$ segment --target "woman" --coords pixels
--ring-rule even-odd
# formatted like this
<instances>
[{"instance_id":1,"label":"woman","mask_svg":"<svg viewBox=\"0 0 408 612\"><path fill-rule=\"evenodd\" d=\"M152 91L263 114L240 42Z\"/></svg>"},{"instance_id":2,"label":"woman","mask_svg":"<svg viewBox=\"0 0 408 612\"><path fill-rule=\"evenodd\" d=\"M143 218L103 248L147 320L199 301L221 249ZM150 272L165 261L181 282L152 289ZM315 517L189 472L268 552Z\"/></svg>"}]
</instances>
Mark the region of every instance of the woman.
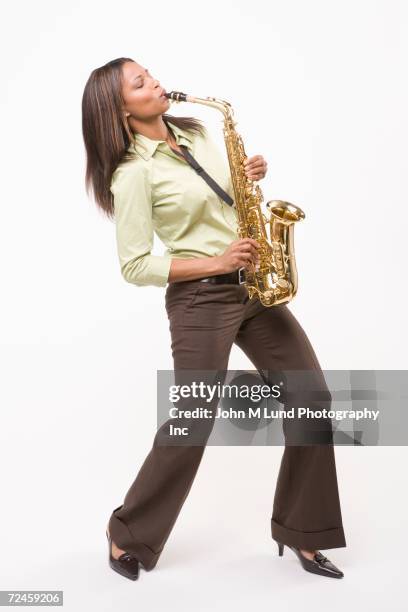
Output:
<instances>
[{"instance_id":1,"label":"woman","mask_svg":"<svg viewBox=\"0 0 408 612\"><path fill-rule=\"evenodd\" d=\"M224 191L233 194L230 174L226 162L202 123L198 119L166 115L170 103L160 83L141 65L129 58L118 58L93 71L86 84L82 100L83 134L87 156L86 185L88 193L92 189L96 203L111 218L115 218L118 253L122 274L126 281L139 286L166 286L166 309L169 320L175 369L199 369L226 370L232 344L239 346L258 369L313 370L327 404L331 400L317 357L303 329L286 305L264 307L256 297L249 300L241 272L258 261L257 242L252 239L237 239L237 215L192 168L183 156L183 144ZM164 446L165 431L163 427L157 431L152 448L121 505L112 512L107 529L110 567L130 579L138 579L140 565L147 571L155 566L194 480L205 446ZM285 447L277 483L271 520L272 538L277 540L280 555L285 544L296 554L305 570L322 575L339 578L344 575L317 548L346 547L340 507L333 445L287 445L289 426L285 423ZM260 154L246 159L245 174L257 181L265 176L268 164ZM163 256L151 255L154 231L168 248Z\"/></svg>"}]
</instances>

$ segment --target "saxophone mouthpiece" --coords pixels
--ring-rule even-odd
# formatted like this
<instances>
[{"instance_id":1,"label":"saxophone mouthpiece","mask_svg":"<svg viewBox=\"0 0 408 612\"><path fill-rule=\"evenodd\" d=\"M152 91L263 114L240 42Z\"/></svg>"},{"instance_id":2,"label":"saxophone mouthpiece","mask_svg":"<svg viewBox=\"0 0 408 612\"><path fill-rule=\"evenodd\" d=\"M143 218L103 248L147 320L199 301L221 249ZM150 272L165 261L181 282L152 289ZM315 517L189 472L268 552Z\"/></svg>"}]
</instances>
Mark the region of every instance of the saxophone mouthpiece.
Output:
<instances>
[{"instance_id":1,"label":"saxophone mouthpiece","mask_svg":"<svg viewBox=\"0 0 408 612\"><path fill-rule=\"evenodd\" d=\"M176 91L172 91L170 92L166 92L165 97L178 102L182 101L186 102L187 100L187 94L180 92Z\"/></svg>"}]
</instances>

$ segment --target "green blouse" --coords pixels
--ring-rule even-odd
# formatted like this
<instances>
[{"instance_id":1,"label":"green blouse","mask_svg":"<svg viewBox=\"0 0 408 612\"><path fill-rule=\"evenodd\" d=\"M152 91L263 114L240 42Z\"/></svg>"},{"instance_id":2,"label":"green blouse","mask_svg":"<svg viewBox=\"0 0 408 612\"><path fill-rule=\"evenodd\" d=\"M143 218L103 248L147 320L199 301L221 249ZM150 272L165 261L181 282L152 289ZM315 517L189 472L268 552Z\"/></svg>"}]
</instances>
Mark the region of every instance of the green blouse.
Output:
<instances>
[{"instance_id":1,"label":"green blouse","mask_svg":"<svg viewBox=\"0 0 408 612\"><path fill-rule=\"evenodd\" d=\"M172 257L183 258L214 256L222 253L238 236L238 219L236 209L225 203L194 170L188 163L173 152L166 141L152 139L137 133L128 150L136 154L131 161L121 163L113 174L110 189L114 198L115 222L117 247L121 272L126 281L141 286L152 285L161 287L167 285ZM185 144L193 156L230 196L234 197L228 162L206 130L204 136L181 129L171 123L177 144ZM163 255L151 255L155 232L167 248Z\"/></svg>"}]
</instances>

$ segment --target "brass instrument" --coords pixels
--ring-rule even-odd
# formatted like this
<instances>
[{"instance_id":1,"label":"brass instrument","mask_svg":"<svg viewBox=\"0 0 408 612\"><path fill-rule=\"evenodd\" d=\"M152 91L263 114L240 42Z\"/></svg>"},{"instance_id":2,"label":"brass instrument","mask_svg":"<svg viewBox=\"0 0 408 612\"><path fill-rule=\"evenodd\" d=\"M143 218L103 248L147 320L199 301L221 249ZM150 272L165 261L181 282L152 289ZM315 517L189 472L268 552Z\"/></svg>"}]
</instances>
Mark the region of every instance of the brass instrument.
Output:
<instances>
[{"instance_id":1,"label":"brass instrument","mask_svg":"<svg viewBox=\"0 0 408 612\"><path fill-rule=\"evenodd\" d=\"M224 126L223 130L231 174L234 196L234 203L238 216L238 234L240 238L248 237L257 240L260 245L258 249L259 263L255 266L251 263L245 274L245 283L250 299L256 292L261 303L267 307L289 302L295 296L298 286L298 277L295 259L293 230L294 224L305 217L304 212L298 207L288 202L280 200L269 200L266 205L270 213L269 220L262 211L263 194L258 184L246 177L243 163L246 156L241 136L237 133L231 105L226 101L212 97L200 98L176 91L165 94L167 98L176 102L189 102L202 104L216 108L222 112L224 117ZM266 223L270 223L270 244L267 236Z\"/></svg>"}]
</instances>

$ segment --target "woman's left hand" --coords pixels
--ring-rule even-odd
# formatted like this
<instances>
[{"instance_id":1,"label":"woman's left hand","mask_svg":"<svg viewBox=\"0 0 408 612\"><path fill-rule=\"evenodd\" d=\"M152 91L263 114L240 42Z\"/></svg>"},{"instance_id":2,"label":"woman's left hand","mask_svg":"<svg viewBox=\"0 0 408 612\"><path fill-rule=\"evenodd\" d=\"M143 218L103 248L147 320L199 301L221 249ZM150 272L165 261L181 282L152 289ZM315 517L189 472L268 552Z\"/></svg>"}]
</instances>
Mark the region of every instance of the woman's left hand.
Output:
<instances>
[{"instance_id":1,"label":"woman's left hand","mask_svg":"<svg viewBox=\"0 0 408 612\"><path fill-rule=\"evenodd\" d=\"M256 155L245 159L244 164L245 173L248 178L252 180L259 180L265 177L267 170L267 163L262 155Z\"/></svg>"}]
</instances>

